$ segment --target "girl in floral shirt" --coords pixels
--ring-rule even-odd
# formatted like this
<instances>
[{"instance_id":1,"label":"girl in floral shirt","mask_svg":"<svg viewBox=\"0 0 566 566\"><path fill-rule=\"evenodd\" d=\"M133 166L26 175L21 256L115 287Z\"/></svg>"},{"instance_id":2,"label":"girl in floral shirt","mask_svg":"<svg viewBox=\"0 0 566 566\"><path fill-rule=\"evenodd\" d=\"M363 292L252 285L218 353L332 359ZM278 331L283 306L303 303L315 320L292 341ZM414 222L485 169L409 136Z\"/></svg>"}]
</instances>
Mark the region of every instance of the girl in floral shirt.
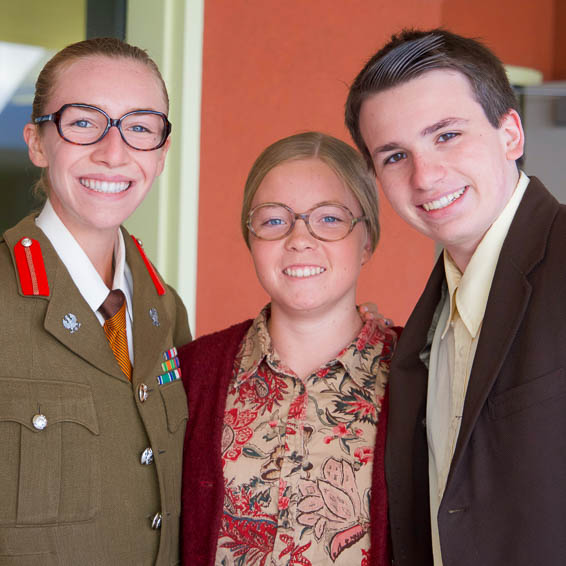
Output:
<instances>
[{"instance_id":1,"label":"girl in floral shirt","mask_svg":"<svg viewBox=\"0 0 566 566\"><path fill-rule=\"evenodd\" d=\"M268 147L257 159L246 182L241 225L260 282L272 299L255 319L188 344L180 353L183 377L188 392L189 420L185 445L182 538L184 564L255 566L387 565L387 529L383 463L386 387L395 334L383 332L374 319L363 323L356 309L356 285L362 265L370 259L379 238L377 195L374 183L360 155L342 141L320 133L311 132L285 138Z\"/></svg>"}]
</instances>

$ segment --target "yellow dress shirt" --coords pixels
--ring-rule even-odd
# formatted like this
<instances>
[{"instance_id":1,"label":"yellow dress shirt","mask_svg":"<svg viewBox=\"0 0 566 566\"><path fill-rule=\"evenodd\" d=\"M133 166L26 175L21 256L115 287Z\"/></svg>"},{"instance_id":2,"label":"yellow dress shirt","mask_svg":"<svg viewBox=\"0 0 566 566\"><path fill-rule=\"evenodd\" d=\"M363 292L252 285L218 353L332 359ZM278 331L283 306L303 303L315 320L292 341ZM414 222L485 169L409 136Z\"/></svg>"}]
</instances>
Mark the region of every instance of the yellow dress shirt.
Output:
<instances>
[{"instance_id":1,"label":"yellow dress shirt","mask_svg":"<svg viewBox=\"0 0 566 566\"><path fill-rule=\"evenodd\" d=\"M512 221L529 182L528 178L522 171L515 191L500 215L486 233L476 249L463 275L446 250L444 250L444 262L448 292L433 339L429 365L426 418L429 462L430 503L433 553L435 566L442 566L438 524L438 513L449 473L462 418L466 393L489 294L500 252Z\"/></svg>"}]
</instances>

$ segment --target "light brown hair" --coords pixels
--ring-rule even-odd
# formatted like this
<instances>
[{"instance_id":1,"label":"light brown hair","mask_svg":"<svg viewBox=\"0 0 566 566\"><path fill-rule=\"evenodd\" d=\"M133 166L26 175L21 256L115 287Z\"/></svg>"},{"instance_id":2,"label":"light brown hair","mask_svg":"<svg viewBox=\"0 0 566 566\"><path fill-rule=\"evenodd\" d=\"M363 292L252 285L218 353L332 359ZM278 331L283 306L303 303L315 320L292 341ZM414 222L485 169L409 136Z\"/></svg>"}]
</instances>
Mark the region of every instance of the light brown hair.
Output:
<instances>
[{"instance_id":1,"label":"light brown hair","mask_svg":"<svg viewBox=\"0 0 566 566\"><path fill-rule=\"evenodd\" d=\"M53 56L44 66L39 74L35 86L35 94L33 102L31 120L33 124L34 119L45 114L47 105L56 87L59 76L65 69L78 60L93 57L106 57L112 59L126 59L146 65L155 76L161 87L168 112L169 106L169 100L166 86L157 65L145 50L127 43L117 38L109 37L101 37L84 40L67 46ZM40 178L34 187L34 192L37 197L42 198L48 193L49 186L45 168L43 169Z\"/></svg>"},{"instance_id":2,"label":"light brown hair","mask_svg":"<svg viewBox=\"0 0 566 566\"><path fill-rule=\"evenodd\" d=\"M249 231L247 225L248 217L254 197L266 175L275 167L288 161L306 159L318 159L330 167L351 192L358 202L365 217L372 253L377 245L380 233L377 192L374 178L365 166L362 156L353 148L341 140L319 132L305 132L281 139L270 145L259 155L251 169L245 185L241 219L241 230L249 248Z\"/></svg>"}]
</instances>

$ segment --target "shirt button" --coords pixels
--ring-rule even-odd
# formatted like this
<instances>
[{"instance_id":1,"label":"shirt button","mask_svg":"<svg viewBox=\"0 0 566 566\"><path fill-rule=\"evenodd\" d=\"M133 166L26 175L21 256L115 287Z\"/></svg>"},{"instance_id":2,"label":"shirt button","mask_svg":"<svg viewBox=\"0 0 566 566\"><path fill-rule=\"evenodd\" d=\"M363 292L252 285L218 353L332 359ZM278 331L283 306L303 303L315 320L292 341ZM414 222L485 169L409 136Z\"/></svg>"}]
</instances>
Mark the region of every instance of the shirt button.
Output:
<instances>
[{"instance_id":1,"label":"shirt button","mask_svg":"<svg viewBox=\"0 0 566 566\"><path fill-rule=\"evenodd\" d=\"M159 512L154 515L154 516L152 520L151 527L154 530L158 530L161 528L162 518L162 514Z\"/></svg>"},{"instance_id":2,"label":"shirt button","mask_svg":"<svg viewBox=\"0 0 566 566\"><path fill-rule=\"evenodd\" d=\"M32 244L32 240L29 238L26 237L21 240L22 246L26 247L30 247Z\"/></svg>"},{"instance_id":3,"label":"shirt button","mask_svg":"<svg viewBox=\"0 0 566 566\"><path fill-rule=\"evenodd\" d=\"M139 400L141 403L145 402L148 398L149 394L148 391L148 387L146 384L142 383L138 386L138 396Z\"/></svg>"},{"instance_id":4,"label":"shirt button","mask_svg":"<svg viewBox=\"0 0 566 566\"><path fill-rule=\"evenodd\" d=\"M141 464L144 465L151 465L154 459L153 452L151 447L147 447L142 453L140 459Z\"/></svg>"},{"instance_id":5,"label":"shirt button","mask_svg":"<svg viewBox=\"0 0 566 566\"><path fill-rule=\"evenodd\" d=\"M40 431L45 429L48 423L47 418L42 414L37 414L33 416L32 420L32 424L35 429L40 430Z\"/></svg>"}]
</instances>

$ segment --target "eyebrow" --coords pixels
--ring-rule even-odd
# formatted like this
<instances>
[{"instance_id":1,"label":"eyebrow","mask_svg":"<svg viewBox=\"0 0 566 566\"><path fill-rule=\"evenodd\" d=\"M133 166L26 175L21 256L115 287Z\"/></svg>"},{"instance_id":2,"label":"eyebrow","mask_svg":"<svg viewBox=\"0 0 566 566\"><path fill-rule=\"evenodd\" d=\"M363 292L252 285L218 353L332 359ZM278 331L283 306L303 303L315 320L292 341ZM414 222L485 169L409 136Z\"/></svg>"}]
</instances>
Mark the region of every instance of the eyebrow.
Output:
<instances>
[{"instance_id":1,"label":"eyebrow","mask_svg":"<svg viewBox=\"0 0 566 566\"><path fill-rule=\"evenodd\" d=\"M452 117L448 117L424 128L420 133L421 138L436 132L437 131L449 126L467 123L469 121L462 118ZM372 157L376 157L378 154L393 151L399 149L403 144L396 142L390 142L378 147L372 152Z\"/></svg>"}]
</instances>

